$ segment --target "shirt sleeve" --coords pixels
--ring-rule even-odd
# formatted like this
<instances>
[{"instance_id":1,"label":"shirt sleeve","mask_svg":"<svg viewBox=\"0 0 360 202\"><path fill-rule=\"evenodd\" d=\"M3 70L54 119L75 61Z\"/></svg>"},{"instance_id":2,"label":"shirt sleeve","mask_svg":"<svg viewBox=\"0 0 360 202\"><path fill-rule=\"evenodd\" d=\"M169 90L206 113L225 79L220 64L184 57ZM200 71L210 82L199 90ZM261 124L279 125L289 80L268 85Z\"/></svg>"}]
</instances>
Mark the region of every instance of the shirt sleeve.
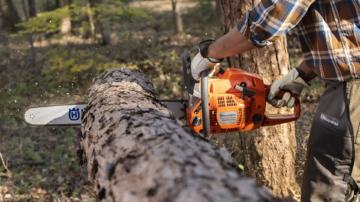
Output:
<instances>
[{"instance_id":1,"label":"shirt sleeve","mask_svg":"<svg viewBox=\"0 0 360 202\"><path fill-rule=\"evenodd\" d=\"M257 4L256 4L252 10L246 12L242 18L237 25L239 32L249 39L256 47L262 47L270 44L275 40L280 37L284 35L295 26L299 23L302 18L306 13L310 6L315 0L262 0Z\"/></svg>"}]
</instances>

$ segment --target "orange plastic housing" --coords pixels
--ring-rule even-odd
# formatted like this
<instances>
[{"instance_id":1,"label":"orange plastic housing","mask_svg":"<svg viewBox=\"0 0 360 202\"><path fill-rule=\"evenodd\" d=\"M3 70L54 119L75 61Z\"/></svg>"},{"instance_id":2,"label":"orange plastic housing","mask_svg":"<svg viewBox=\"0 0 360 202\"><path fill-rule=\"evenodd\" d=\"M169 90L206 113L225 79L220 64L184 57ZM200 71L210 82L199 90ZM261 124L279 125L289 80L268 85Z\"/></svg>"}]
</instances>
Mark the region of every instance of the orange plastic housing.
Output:
<instances>
[{"instance_id":1,"label":"orange plastic housing","mask_svg":"<svg viewBox=\"0 0 360 202\"><path fill-rule=\"evenodd\" d=\"M296 120L300 114L300 103L298 98L294 94L296 101L296 114L278 115L265 115L266 99L266 95L268 94L270 87L269 85L264 85L262 78L254 74L235 68L227 68L223 75L219 74L216 78L210 78L208 90L209 100L210 130L210 134L221 133L253 130L263 126L269 126L288 122ZM202 119L202 113L201 106L196 115L195 111L201 103L200 99L196 104L191 107L186 109L188 123L191 129L198 133L203 129L202 121L198 126L191 125L194 117L198 117ZM242 92L234 88L236 85L245 87L255 92L255 95L244 95L242 100ZM284 92L283 91L276 96L282 96Z\"/></svg>"}]
</instances>

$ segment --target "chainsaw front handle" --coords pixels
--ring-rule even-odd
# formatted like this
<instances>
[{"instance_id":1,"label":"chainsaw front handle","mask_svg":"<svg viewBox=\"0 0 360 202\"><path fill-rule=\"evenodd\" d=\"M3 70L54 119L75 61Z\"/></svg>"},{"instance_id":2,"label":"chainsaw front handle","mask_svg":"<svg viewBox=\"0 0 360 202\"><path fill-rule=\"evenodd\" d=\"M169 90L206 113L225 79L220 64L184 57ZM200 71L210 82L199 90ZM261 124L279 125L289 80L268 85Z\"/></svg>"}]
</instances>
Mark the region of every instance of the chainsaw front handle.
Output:
<instances>
[{"instance_id":1,"label":"chainsaw front handle","mask_svg":"<svg viewBox=\"0 0 360 202\"><path fill-rule=\"evenodd\" d=\"M296 120L299 118L301 109L300 108L300 101L297 95L294 94L288 91L282 90L276 95L276 98L282 98L284 94L288 92L295 100L295 104L294 109L295 110L294 114L265 114L265 117L262 126L271 126L280 124L285 123L291 122ZM266 95L267 97L269 93L271 85L265 84L264 83Z\"/></svg>"},{"instance_id":2,"label":"chainsaw front handle","mask_svg":"<svg viewBox=\"0 0 360 202\"><path fill-rule=\"evenodd\" d=\"M206 70L201 73L201 97L202 111L203 129L203 134L205 138L209 137L210 133L210 124L209 109L209 105L208 86L208 71L210 70Z\"/></svg>"}]
</instances>

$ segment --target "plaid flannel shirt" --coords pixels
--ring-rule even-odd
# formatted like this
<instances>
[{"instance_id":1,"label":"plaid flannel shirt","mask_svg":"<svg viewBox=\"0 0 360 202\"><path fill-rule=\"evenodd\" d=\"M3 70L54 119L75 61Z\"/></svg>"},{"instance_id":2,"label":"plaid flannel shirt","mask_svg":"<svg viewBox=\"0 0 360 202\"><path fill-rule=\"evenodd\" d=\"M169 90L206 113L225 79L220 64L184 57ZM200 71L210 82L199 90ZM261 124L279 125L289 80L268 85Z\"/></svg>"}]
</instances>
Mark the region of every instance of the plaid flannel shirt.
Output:
<instances>
[{"instance_id":1,"label":"plaid flannel shirt","mask_svg":"<svg viewBox=\"0 0 360 202\"><path fill-rule=\"evenodd\" d=\"M340 81L345 81L353 78L357 78L360 73L360 0L261 0L254 8L245 14L238 24L238 30L252 42L255 46L260 47L271 44L271 42L284 35L291 29L296 26L303 53L303 56L307 66L313 69L321 78Z\"/></svg>"}]
</instances>

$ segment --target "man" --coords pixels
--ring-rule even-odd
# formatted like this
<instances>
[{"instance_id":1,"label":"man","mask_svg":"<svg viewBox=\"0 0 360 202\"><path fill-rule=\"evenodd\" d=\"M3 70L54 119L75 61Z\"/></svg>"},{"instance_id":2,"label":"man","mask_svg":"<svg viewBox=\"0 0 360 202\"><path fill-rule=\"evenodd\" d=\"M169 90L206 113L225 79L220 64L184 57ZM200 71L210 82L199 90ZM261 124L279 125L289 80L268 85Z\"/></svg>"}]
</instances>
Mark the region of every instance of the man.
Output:
<instances>
[{"instance_id":1,"label":"man","mask_svg":"<svg viewBox=\"0 0 360 202\"><path fill-rule=\"evenodd\" d=\"M206 69L211 69L224 58L230 56L268 45L278 38L284 35L296 25L302 49L304 60L298 67L293 69L284 77L273 83L268 97L269 103L276 107L290 107L294 106L294 100L285 95L283 99L275 99L274 96L282 89L288 90L299 95L304 87L308 87L308 82L317 76L325 80L326 88L321 98L313 123L308 143L301 201L305 202L312 201L329 201L334 202L357 201L359 191L357 183L360 183L360 108L359 104L360 98L360 80L358 76L360 72L360 2L353 0L262 0L251 10L247 12L234 29L216 41L207 40L199 44L199 53L191 62L192 76L198 80L201 72Z\"/></svg>"}]
</instances>

